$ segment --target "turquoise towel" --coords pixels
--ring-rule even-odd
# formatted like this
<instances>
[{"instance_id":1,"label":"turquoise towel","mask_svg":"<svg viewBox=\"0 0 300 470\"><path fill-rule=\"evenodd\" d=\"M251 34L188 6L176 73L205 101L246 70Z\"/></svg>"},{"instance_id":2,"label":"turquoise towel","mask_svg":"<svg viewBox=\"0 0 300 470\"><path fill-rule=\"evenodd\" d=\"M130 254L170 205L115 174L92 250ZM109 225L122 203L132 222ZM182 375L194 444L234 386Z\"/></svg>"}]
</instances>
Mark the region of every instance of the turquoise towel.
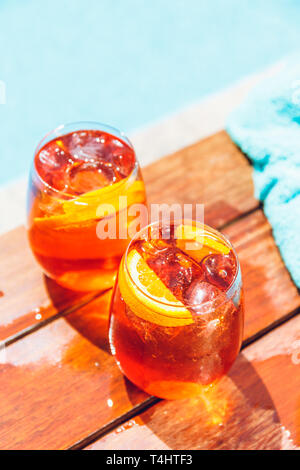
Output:
<instances>
[{"instance_id":1,"label":"turquoise towel","mask_svg":"<svg viewBox=\"0 0 300 470\"><path fill-rule=\"evenodd\" d=\"M272 226L274 238L280 250L283 259L296 285L300 288L300 55L294 55L287 60L277 74L265 80L252 91L242 105L230 116L226 129L234 141L252 161L254 166L254 180L256 196L264 203L264 211Z\"/></svg>"}]
</instances>

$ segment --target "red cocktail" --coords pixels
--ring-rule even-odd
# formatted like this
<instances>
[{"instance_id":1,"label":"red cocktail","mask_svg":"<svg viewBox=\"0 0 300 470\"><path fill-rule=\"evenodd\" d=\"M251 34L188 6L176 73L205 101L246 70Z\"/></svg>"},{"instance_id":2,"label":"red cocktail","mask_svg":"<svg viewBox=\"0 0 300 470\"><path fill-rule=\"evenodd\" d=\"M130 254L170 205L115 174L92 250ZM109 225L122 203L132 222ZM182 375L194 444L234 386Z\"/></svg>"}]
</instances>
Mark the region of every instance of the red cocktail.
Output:
<instances>
[{"instance_id":1,"label":"red cocktail","mask_svg":"<svg viewBox=\"0 0 300 470\"><path fill-rule=\"evenodd\" d=\"M240 266L235 252L228 240L218 232L206 226L199 227L195 221L166 227L155 224L144 229L132 240L121 262L111 308L110 327L110 340L112 352L124 374L133 382L148 393L170 399L187 397L200 394L204 387L214 383L227 373L237 356L241 345L243 330L243 300L242 296Z\"/></svg>"},{"instance_id":2,"label":"red cocktail","mask_svg":"<svg viewBox=\"0 0 300 470\"><path fill-rule=\"evenodd\" d=\"M46 274L64 286L72 289L85 291L105 289L113 285L120 259L125 250L130 238L128 228L134 217L130 213L130 208L134 203L145 204L145 189L133 148L128 139L114 129L91 123L80 123L62 127L51 133L41 142L36 151L30 180L28 212L28 233L32 251ZM100 235L101 224L111 221L114 216L115 232L105 238Z\"/></svg>"}]
</instances>

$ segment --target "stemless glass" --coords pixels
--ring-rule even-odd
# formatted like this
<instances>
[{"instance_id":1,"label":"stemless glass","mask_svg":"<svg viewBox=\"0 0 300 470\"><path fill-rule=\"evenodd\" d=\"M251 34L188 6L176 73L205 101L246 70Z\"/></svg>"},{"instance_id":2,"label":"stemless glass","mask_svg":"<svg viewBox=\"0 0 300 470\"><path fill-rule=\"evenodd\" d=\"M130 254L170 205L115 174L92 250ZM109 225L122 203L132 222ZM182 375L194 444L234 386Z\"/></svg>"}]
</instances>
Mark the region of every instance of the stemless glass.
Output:
<instances>
[{"instance_id":1,"label":"stemless glass","mask_svg":"<svg viewBox=\"0 0 300 470\"><path fill-rule=\"evenodd\" d=\"M185 221L165 226L157 222L142 229L131 241L121 261L111 306L110 318L109 337L112 352L122 372L134 383L148 393L167 399L185 398L198 395L205 389L226 374L238 355L242 341L244 316L240 265L235 251L230 243L222 234L203 224L200 227L196 221Z\"/></svg>"},{"instance_id":2,"label":"stemless glass","mask_svg":"<svg viewBox=\"0 0 300 470\"><path fill-rule=\"evenodd\" d=\"M35 152L30 178L28 194L28 236L32 251L45 273L64 287L80 291L103 290L113 286L120 259L128 244L130 237L129 227L133 219L129 209L135 204L146 205L145 188L133 147L129 140L117 130L102 124L87 122L80 122L61 126L48 134L40 143ZM114 228L106 231L105 227Z\"/></svg>"}]
</instances>

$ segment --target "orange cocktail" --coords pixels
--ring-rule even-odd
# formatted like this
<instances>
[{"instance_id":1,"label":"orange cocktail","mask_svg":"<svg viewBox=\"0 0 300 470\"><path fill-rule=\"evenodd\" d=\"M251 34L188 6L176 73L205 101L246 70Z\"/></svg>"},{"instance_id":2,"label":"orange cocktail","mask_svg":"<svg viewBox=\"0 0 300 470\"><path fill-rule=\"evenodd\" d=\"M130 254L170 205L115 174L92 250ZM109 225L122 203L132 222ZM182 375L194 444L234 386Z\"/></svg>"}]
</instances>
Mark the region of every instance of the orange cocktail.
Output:
<instances>
[{"instance_id":1,"label":"orange cocktail","mask_svg":"<svg viewBox=\"0 0 300 470\"><path fill-rule=\"evenodd\" d=\"M128 228L134 217L130 213L130 209L133 204L145 204L145 188L132 145L127 138L114 129L93 123L78 123L59 128L50 134L41 142L36 151L30 181L28 204L28 236L33 253L46 274L65 287L81 291L100 290L112 287L120 259L126 248L130 237ZM114 218L115 232L103 235L103 226Z\"/></svg>"},{"instance_id":2,"label":"orange cocktail","mask_svg":"<svg viewBox=\"0 0 300 470\"><path fill-rule=\"evenodd\" d=\"M111 308L110 325L110 342L113 355L124 374L133 382L148 393L169 399L190 397L202 393L203 388L218 381L230 368L237 356L241 345L243 330L243 304L240 268L236 254L229 241L218 232L204 225L200 226L195 222L190 221L163 227L157 224L144 228L131 242L121 262Z\"/></svg>"}]
</instances>

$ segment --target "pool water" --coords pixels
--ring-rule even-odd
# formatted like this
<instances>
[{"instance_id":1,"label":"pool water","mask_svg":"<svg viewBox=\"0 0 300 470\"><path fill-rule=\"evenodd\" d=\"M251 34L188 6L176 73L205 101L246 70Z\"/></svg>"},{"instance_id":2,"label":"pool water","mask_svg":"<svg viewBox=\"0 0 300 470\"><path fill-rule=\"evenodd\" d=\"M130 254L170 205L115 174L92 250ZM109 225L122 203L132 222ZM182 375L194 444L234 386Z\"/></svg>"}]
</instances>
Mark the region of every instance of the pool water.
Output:
<instances>
[{"instance_id":1,"label":"pool water","mask_svg":"<svg viewBox=\"0 0 300 470\"><path fill-rule=\"evenodd\" d=\"M296 0L169 0L59 0L0 0L0 137L0 185L20 175L28 170L36 144L44 134L61 123L82 120L92 120L109 123L128 132L159 119L233 83L247 74L259 71L293 50L300 41L300 2Z\"/></svg>"}]
</instances>

